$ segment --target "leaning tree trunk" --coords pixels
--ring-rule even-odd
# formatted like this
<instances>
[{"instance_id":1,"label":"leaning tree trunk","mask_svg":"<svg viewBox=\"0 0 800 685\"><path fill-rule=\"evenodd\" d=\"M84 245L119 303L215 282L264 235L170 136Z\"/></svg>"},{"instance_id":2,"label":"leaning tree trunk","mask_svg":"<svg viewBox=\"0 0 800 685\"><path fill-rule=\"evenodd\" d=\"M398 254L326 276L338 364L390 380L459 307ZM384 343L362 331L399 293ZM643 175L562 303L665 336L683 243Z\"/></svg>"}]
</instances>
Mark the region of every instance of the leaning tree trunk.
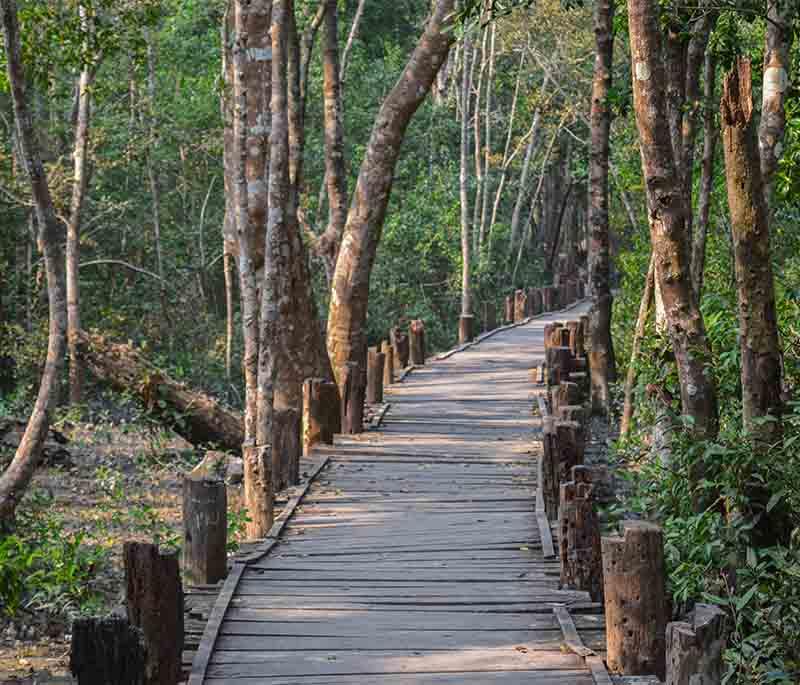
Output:
<instances>
[{"instance_id":1,"label":"leaning tree trunk","mask_svg":"<svg viewBox=\"0 0 800 685\"><path fill-rule=\"evenodd\" d=\"M606 415L610 407L609 382L615 378L615 362L611 334L612 300L610 285L610 265L608 191L611 112L607 101L611 85L613 61L613 18L614 8L612 0L597 0L595 7L594 28L596 45L591 112L591 146L589 190L589 233L590 263L589 286L593 302L591 313L589 360L591 375L591 397L592 411Z\"/></svg>"},{"instance_id":2,"label":"leaning tree trunk","mask_svg":"<svg viewBox=\"0 0 800 685\"><path fill-rule=\"evenodd\" d=\"M470 47L469 39L465 36L463 48L462 81L461 101L462 105L460 152L460 170L459 181L460 203L461 236L462 270L461 318L472 316L470 273L471 267L468 180L469 135L468 137L471 84L469 63ZM473 58L478 58L476 50Z\"/></svg>"},{"instance_id":3,"label":"leaning tree trunk","mask_svg":"<svg viewBox=\"0 0 800 685\"><path fill-rule=\"evenodd\" d=\"M370 275L381 233L393 180L395 167L407 125L429 91L438 70L445 60L453 40L452 21L455 0L438 0L424 33L408 62L399 80L385 100L377 117L359 176L344 233L333 281L328 323L328 348L337 382L341 382L346 364L351 361L363 369L366 344L366 320Z\"/></svg>"},{"instance_id":4,"label":"leaning tree trunk","mask_svg":"<svg viewBox=\"0 0 800 685\"><path fill-rule=\"evenodd\" d=\"M656 266L656 281L663 300L669 332L678 368L683 413L692 420L692 433L702 438L715 436L718 428L718 411L715 385L708 371L711 359L711 352L702 317L691 284L689 243L686 228L687 207L676 165L669 125L664 116L667 111L667 102L663 88L666 78L662 55L658 3L654 0L628 0L630 38L634 75L633 80L634 102L650 216L651 240Z\"/></svg>"},{"instance_id":5,"label":"leaning tree trunk","mask_svg":"<svg viewBox=\"0 0 800 685\"><path fill-rule=\"evenodd\" d=\"M771 443L780 437L781 394L781 361L778 338L773 277L770 250L769 216L760 168L760 159L757 145L751 86L751 70L749 61L741 58L724 80L721 107L722 135L725 158L728 202L730 211L739 307L743 417L744 428L764 442ZM775 421L762 421L766 416L773 417Z\"/></svg>"},{"instance_id":6,"label":"leaning tree trunk","mask_svg":"<svg viewBox=\"0 0 800 685\"><path fill-rule=\"evenodd\" d=\"M794 4L791 0L768 0L768 7L764 61L761 119L758 132L760 148L760 164L766 198L769 205L771 187L780 157L786 125L785 101L789 84L790 52L792 32L789 19L791 8Z\"/></svg>"},{"instance_id":7,"label":"leaning tree trunk","mask_svg":"<svg viewBox=\"0 0 800 685\"><path fill-rule=\"evenodd\" d=\"M32 478L41 456L41 449L49 430L50 414L57 395L59 377L65 350L67 320L64 257L61 247L64 237L63 227L56 218L46 174L42 163L32 116L27 101L27 85L22 60L16 0L0 0L6 65L21 155L30 182L39 230L39 241L44 257L48 291L49 315L49 330L47 354L38 394L24 434L12 461L0 478L0 528L5 528L12 522L16 507Z\"/></svg>"}]
</instances>

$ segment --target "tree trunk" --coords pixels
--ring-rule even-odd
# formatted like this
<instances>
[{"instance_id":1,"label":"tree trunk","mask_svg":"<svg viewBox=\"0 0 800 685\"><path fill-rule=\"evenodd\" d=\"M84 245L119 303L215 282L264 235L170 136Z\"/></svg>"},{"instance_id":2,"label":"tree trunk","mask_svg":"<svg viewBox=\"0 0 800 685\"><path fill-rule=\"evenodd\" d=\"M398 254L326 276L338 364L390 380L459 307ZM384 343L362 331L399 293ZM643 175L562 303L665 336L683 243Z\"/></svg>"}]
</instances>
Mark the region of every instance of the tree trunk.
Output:
<instances>
[{"instance_id":1,"label":"tree trunk","mask_svg":"<svg viewBox=\"0 0 800 685\"><path fill-rule=\"evenodd\" d=\"M636 378L636 366L648 318L653 305L654 293L654 273L655 261L651 255L650 264L646 278L644 290L641 301L632 345L632 350L628 368L624 390L624 400L623 411L620 426L620 433L623 437L629 432L634 411L633 402L633 390Z\"/></svg>"},{"instance_id":2,"label":"tree trunk","mask_svg":"<svg viewBox=\"0 0 800 685\"><path fill-rule=\"evenodd\" d=\"M83 65L78 82L78 103L73 154L73 181L69 220L67 227L66 258L67 322L67 335L70 361L69 368L69 400L71 404L81 404L83 392L83 371L77 351L76 334L81 329L79 283L78 273L79 265L81 214L88 186L87 160L91 111L91 99L92 71L89 65ZM79 6L84 31L89 31L83 6Z\"/></svg>"},{"instance_id":3,"label":"tree trunk","mask_svg":"<svg viewBox=\"0 0 800 685\"><path fill-rule=\"evenodd\" d=\"M342 95L338 46L338 3L334 0L325 0L326 8L324 24L323 84L325 156L325 178L327 186L329 213L328 226L319 239L318 252L322 255L329 284L332 282L342 234L347 218L347 184L344 151L344 133Z\"/></svg>"},{"instance_id":4,"label":"tree trunk","mask_svg":"<svg viewBox=\"0 0 800 685\"><path fill-rule=\"evenodd\" d=\"M762 181L753 110L750 62L741 58L724 80L721 107L722 134L725 159L728 202L730 211L739 307L743 420L745 429L767 444L781 438L781 358L779 350L773 276L770 251L769 215ZM773 417L774 421L761 421L766 416Z\"/></svg>"},{"instance_id":5,"label":"tree trunk","mask_svg":"<svg viewBox=\"0 0 800 685\"><path fill-rule=\"evenodd\" d=\"M244 440L242 416L227 410L210 397L200 392L191 390L154 366L140 353L131 346L107 342L102 336L89 334L81 331L78 335L78 353L86 366L95 377L122 392L131 392L140 396L149 411L194 445L214 445L226 450L239 450Z\"/></svg>"},{"instance_id":6,"label":"tree trunk","mask_svg":"<svg viewBox=\"0 0 800 685\"><path fill-rule=\"evenodd\" d=\"M478 247L479 251L483 249L485 238L489 198L489 186L491 163L492 92L495 72L496 23L493 22L491 28L491 36L489 54L488 78L485 91L485 109L484 122L485 126L484 143L484 163L480 222L478 236Z\"/></svg>"},{"instance_id":7,"label":"tree trunk","mask_svg":"<svg viewBox=\"0 0 800 685\"><path fill-rule=\"evenodd\" d=\"M111 682L117 685L146 685L145 674L147 654L142 631L131 625L127 618L112 615L102 618L77 618L73 621L70 654L70 671L77 679L78 685L106 685Z\"/></svg>"},{"instance_id":8,"label":"tree trunk","mask_svg":"<svg viewBox=\"0 0 800 685\"><path fill-rule=\"evenodd\" d=\"M790 53L792 31L789 19L791 8L794 4L789 0L768 0L764 62L761 118L758 133L760 148L760 162L764 191L769 206L772 182L781 156L786 125L785 100L789 85Z\"/></svg>"},{"instance_id":9,"label":"tree trunk","mask_svg":"<svg viewBox=\"0 0 800 685\"><path fill-rule=\"evenodd\" d=\"M591 148L589 194L589 226L590 266L589 285L593 303L590 329L589 364L591 371L591 404L593 412L605 414L610 410L609 382L615 378L615 362L611 337L612 297L610 287L610 267L608 190L611 113L607 102L612 80L613 56L613 20L614 8L612 0L597 0L595 7L594 28L596 45L591 112Z\"/></svg>"},{"instance_id":10,"label":"tree trunk","mask_svg":"<svg viewBox=\"0 0 800 685\"><path fill-rule=\"evenodd\" d=\"M461 102L462 106L460 153L460 174L459 179L460 201L461 234L462 272L461 317L472 315L470 272L471 268L470 259L470 232L468 186L468 164L469 146L468 129L470 94L471 90L469 60L470 48L469 39L465 36L463 50L462 82ZM478 57L476 49L474 57Z\"/></svg>"},{"instance_id":11,"label":"tree trunk","mask_svg":"<svg viewBox=\"0 0 800 685\"><path fill-rule=\"evenodd\" d=\"M50 414L57 396L59 377L65 351L67 320L64 257L61 247L64 237L63 227L56 219L47 177L42 163L32 116L27 101L28 85L24 74L21 51L16 0L0 0L6 64L21 155L30 182L39 230L39 244L44 256L49 308L49 327L47 355L38 393L26 430L12 461L0 478L0 529L8 527L13 519L15 510L31 479L40 460L42 446L47 436L50 422Z\"/></svg>"},{"instance_id":12,"label":"tree trunk","mask_svg":"<svg viewBox=\"0 0 800 685\"><path fill-rule=\"evenodd\" d=\"M651 239L656 266L655 274L664 303L668 327L678 367L683 413L693 421L690 429L697 437L712 438L717 432L717 408L716 389L707 369L711 359L711 350L706 336L702 315L695 299L691 281L686 220L688 209L685 203L674 155L668 122L664 118L667 106L663 85L666 80L661 51L661 37L658 25L658 10L656 0L628 0L630 38L634 68L634 101L650 215Z\"/></svg>"},{"instance_id":13,"label":"tree trunk","mask_svg":"<svg viewBox=\"0 0 800 685\"><path fill-rule=\"evenodd\" d=\"M387 97L377 117L356 187L343 238L332 287L328 326L328 348L334 372L343 391L342 370L348 361L363 365L370 275L380 237L401 144L408 124L430 89L439 67L443 64L454 38L451 28L454 0L438 0L432 16L400 79Z\"/></svg>"},{"instance_id":14,"label":"tree trunk","mask_svg":"<svg viewBox=\"0 0 800 685\"><path fill-rule=\"evenodd\" d=\"M717 134L715 123L715 109L714 105L716 70L716 61L712 53L707 52L705 56L704 69L704 100L705 104L704 121L704 140L696 226L693 233L692 256L691 262L693 287L699 303L701 300L705 262L706 242L713 186L714 162Z\"/></svg>"}]
</instances>

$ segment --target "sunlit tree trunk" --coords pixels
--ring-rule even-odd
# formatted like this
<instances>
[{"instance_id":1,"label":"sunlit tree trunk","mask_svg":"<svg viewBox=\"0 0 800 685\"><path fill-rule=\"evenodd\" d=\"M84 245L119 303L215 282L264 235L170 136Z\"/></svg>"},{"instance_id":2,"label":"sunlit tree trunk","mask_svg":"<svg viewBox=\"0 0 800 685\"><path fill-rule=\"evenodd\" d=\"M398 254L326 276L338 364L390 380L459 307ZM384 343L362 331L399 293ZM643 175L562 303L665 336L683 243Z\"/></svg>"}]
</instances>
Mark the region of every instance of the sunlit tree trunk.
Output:
<instances>
[{"instance_id":1,"label":"sunlit tree trunk","mask_svg":"<svg viewBox=\"0 0 800 685\"><path fill-rule=\"evenodd\" d=\"M59 377L63 362L66 343L67 318L64 256L61 245L65 238L63 227L56 219L47 177L42 163L33 121L28 102L28 90L22 62L17 6L16 0L0 0L6 65L21 155L30 183L39 230L38 239L44 258L47 279L49 310L49 330L47 354L37 397L25 431L13 459L0 478L0 528L8 528L13 520L16 508L32 478L41 458L41 450L49 430L51 410L57 397Z\"/></svg>"},{"instance_id":2,"label":"sunlit tree trunk","mask_svg":"<svg viewBox=\"0 0 800 685\"><path fill-rule=\"evenodd\" d=\"M483 158L483 181L481 193L481 213L478 234L478 248L482 251L485 239L489 199L491 156L492 109L493 105L492 97L495 73L496 45L496 24L492 22L489 52L488 78L485 89L485 109L484 122L485 126Z\"/></svg>"},{"instance_id":3,"label":"sunlit tree trunk","mask_svg":"<svg viewBox=\"0 0 800 685\"><path fill-rule=\"evenodd\" d=\"M365 362L362 358L365 348L365 327L371 270L379 241L394 176L394 171L406 129L413 115L424 100L454 40L451 20L455 0L438 0L423 35L410 58L398 82L388 95L377 116L356 186L343 236L333 282L328 322L328 348L334 372L339 380L345 363L355 361L362 369Z\"/></svg>"},{"instance_id":4,"label":"sunlit tree trunk","mask_svg":"<svg viewBox=\"0 0 800 685\"><path fill-rule=\"evenodd\" d=\"M630 41L632 56L634 103L648 202L657 287L661 294L669 332L678 367L683 413L692 422L689 428L697 437L712 437L716 435L718 424L716 389L708 370L711 354L701 314L691 284L689 243L686 228L687 207L675 159L669 122L665 118L668 108L663 86L666 81L657 3L653 0L628 0Z\"/></svg>"},{"instance_id":5,"label":"sunlit tree trunk","mask_svg":"<svg viewBox=\"0 0 800 685\"><path fill-rule=\"evenodd\" d=\"M609 382L615 379L616 372L611 333L612 299L610 284L610 259L608 189L611 115L608 98L611 85L613 61L613 0L598 0L595 4L594 28L596 48L591 108L591 151L589 175L589 289L592 299L589 331L590 335L589 355L592 410L597 413L607 413L610 407Z\"/></svg>"},{"instance_id":6,"label":"sunlit tree trunk","mask_svg":"<svg viewBox=\"0 0 800 685\"><path fill-rule=\"evenodd\" d=\"M461 236L462 272L461 317L469 317L472 313L470 273L471 269L471 257L469 207L468 180L469 144L469 108L471 85L471 72L469 67L470 45L469 38L465 36L463 47L462 84L461 98L462 106L460 150L460 170L459 181L460 203ZM476 53L473 58L478 58Z\"/></svg>"},{"instance_id":7,"label":"sunlit tree trunk","mask_svg":"<svg viewBox=\"0 0 800 685\"><path fill-rule=\"evenodd\" d=\"M774 284L770 251L769 215L761 174L753 107L750 62L740 58L724 81L721 105L722 136L725 159L728 203L730 208L739 309L743 422L745 429L767 442L773 442L780 437L781 427L779 420L782 411L781 392L781 365L775 305ZM767 416L773 417L775 421L760 421Z\"/></svg>"}]
</instances>

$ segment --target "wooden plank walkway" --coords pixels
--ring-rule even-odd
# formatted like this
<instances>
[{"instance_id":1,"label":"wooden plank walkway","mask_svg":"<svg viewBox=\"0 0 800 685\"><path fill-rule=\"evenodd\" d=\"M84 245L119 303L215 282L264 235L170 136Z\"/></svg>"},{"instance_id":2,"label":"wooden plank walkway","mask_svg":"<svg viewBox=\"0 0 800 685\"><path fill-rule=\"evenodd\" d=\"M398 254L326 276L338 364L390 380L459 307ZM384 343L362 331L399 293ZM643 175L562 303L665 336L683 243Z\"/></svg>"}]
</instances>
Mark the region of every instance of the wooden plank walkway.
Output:
<instances>
[{"instance_id":1,"label":"wooden plank walkway","mask_svg":"<svg viewBox=\"0 0 800 685\"><path fill-rule=\"evenodd\" d=\"M587 603L586 593L558 591L558 561L543 557L536 512L536 397L529 370L542 359L543 325L560 317L556 314L500 331L476 345L416 370L388 393L392 405L379 431L337 440L337 446L320 450L331 457L269 553L241 569L201 682L217 685L248 682L269 685L476 685L480 684L591 685L593 675L580 657L562 648L565 639L553 608ZM602 649L602 616L576 614L573 620L587 648Z\"/></svg>"}]
</instances>

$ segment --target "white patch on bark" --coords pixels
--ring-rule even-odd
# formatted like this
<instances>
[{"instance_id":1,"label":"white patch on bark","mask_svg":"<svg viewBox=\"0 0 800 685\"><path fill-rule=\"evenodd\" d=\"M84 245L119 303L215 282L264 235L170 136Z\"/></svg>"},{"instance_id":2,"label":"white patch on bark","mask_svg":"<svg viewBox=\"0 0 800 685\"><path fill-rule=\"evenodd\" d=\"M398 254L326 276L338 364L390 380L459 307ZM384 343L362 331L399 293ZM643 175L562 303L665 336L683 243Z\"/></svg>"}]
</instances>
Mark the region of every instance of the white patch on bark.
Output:
<instances>
[{"instance_id":1,"label":"white patch on bark","mask_svg":"<svg viewBox=\"0 0 800 685\"><path fill-rule=\"evenodd\" d=\"M262 61L270 61L272 58L272 48L248 48L247 53L249 60L257 62Z\"/></svg>"},{"instance_id":2,"label":"white patch on bark","mask_svg":"<svg viewBox=\"0 0 800 685\"><path fill-rule=\"evenodd\" d=\"M646 62L640 61L635 64L635 70L636 78L641 81L648 81L651 75L650 69Z\"/></svg>"},{"instance_id":3,"label":"white patch on bark","mask_svg":"<svg viewBox=\"0 0 800 685\"><path fill-rule=\"evenodd\" d=\"M247 184L247 188L248 194L256 195L266 192L266 186L264 181L252 181Z\"/></svg>"},{"instance_id":4,"label":"white patch on bark","mask_svg":"<svg viewBox=\"0 0 800 685\"><path fill-rule=\"evenodd\" d=\"M764 71L763 88L763 102L766 102L786 91L788 84L788 76L786 70L782 67L769 67Z\"/></svg>"}]
</instances>

